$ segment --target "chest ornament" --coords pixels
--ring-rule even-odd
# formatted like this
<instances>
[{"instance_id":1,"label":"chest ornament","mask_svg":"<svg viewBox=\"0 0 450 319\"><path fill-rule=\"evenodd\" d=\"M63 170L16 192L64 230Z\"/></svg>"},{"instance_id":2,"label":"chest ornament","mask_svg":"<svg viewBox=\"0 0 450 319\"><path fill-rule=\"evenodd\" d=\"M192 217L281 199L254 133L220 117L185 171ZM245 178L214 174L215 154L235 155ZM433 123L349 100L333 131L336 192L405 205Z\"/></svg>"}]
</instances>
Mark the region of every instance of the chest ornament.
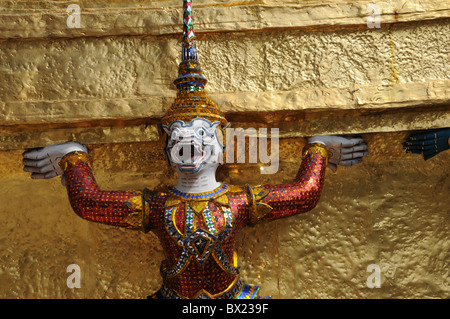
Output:
<instances>
[{"instance_id":1,"label":"chest ornament","mask_svg":"<svg viewBox=\"0 0 450 319\"><path fill-rule=\"evenodd\" d=\"M224 270L232 274L238 274L237 266L235 262L230 263L221 246L224 241L231 233L233 225L233 218L231 210L228 204L228 199L227 195L228 189L227 183L223 185L211 192L199 194L188 194L169 189L170 195L165 204L166 208L164 218L166 229L173 240L182 248L176 263L173 267L163 267L163 273L166 277L171 278L181 274L192 259L202 267L210 257L213 257L219 266ZM175 221L175 215L181 204L184 206L185 214L185 224L184 229L180 230ZM224 225L219 230L214 221L212 210L214 206L219 209L223 217ZM195 222L201 217L203 220L202 227Z\"/></svg>"}]
</instances>

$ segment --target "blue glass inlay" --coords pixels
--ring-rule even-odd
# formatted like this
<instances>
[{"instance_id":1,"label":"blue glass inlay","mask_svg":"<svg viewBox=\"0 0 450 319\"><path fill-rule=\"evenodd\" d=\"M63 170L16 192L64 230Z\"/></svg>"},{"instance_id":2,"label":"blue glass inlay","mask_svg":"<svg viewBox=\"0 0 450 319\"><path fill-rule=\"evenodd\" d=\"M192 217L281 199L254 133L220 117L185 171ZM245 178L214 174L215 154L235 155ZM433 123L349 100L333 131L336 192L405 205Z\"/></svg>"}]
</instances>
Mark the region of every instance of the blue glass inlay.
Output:
<instances>
[{"instance_id":1,"label":"blue glass inlay","mask_svg":"<svg viewBox=\"0 0 450 319\"><path fill-rule=\"evenodd\" d=\"M189 85L195 85L204 86L204 84L199 82L183 82L185 83L181 83L177 85L177 87Z\"/></svg>"}]
</instances>

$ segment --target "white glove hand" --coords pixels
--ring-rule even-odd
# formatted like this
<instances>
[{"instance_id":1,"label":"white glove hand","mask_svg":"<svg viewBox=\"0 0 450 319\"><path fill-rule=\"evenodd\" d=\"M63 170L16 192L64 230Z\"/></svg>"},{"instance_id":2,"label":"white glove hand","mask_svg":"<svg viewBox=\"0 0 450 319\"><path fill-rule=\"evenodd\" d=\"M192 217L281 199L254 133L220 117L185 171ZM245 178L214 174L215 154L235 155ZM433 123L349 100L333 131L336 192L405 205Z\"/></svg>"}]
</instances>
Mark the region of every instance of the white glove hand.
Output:
<instances>
[{"instance_id":1,"label":"white glove hand","mask_svg":"<svg viewBox=\"0 0 450 319\"><path fill-rule=\"evenodd\" d=\"M348 138L337 136L324 135L322 136L315 136L308 139L307 143L320 143L324 144L329 148L331 153L328 162L328 166L335 172L337 169L337 165L348 166L352 166L362 162L364 156L368 156L369 154L367 145L362 138Z\"/></svg>"},{"instance_id":2,"label":"white glove hand","mask_svg":"<svg viewBox=\"0 0 450 319\"><path fill-rule=\"evenodd\" d=\"M58 164L62 157L71 152L78 151L87 153L88 151L84 145L76 142L69 142L65 143L51 145L41 148L37 148L28 150L23 153L24 172L32 172L31 177L33 179L49 179L63 174L63 172ZM66 184L62 180L63 185Z\"/></svg>"}]
</instances>

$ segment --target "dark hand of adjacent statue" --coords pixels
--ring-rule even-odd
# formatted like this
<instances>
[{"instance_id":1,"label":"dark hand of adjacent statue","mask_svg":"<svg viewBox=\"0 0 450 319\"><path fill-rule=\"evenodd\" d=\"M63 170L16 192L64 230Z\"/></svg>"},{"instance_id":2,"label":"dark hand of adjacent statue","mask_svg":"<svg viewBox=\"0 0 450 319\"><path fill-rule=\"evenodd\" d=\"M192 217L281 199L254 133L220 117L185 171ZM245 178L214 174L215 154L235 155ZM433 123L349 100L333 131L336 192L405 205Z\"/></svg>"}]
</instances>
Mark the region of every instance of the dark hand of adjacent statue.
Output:
<instances>
[{"instance_id":1,"label":"dark hand of adjacent statue","mask_svg":"<svg viewBox=\"0 0 450 319\"><path fill-rule=\"evenodd\" d=\"M425 161L433 157L443 151L450 149L450 128L441 129L428 131L424 133L417 133L410 135L406 141L403 146L407 153L422 154Z\"/></svg>"}]
</instances>

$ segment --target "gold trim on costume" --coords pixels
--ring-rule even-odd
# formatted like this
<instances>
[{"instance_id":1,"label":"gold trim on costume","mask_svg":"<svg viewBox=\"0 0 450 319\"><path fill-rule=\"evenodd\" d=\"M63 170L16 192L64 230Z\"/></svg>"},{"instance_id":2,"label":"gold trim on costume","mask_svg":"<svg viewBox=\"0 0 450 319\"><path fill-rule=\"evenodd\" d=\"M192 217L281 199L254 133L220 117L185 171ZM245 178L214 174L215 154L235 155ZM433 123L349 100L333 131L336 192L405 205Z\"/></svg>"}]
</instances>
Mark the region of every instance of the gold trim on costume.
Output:
<instances>
[{"instance_id":1,"label":"gold trim on costume","mask_svg":"<svg viewBox=\"0 0 450 319\"><path fill-rule=\"evenodd\" d=\"M302 155L303 159L307 154L314 154L318 152L324 157L327 158L329 158L331 154L330 149L325 145L321 143L310 143L312 144L307 144L303 149Z\"/></svg>"},{"instance_id":2,"label":"gold trim on costume","mask_svg":"<svg viewBox=\"0 0 450 319\"><path fill-rule=\"evenodd\" d=\"M175 197L168 197L165 203L166 208L167 207L171 207L179 205L181 202L181 200L179 198Z\"/></svg>"},{"instance_id":3,"label":"gold trim on costume","mask_svg":"<svg viewBox=\"0 0 450 319\"><path fill-rule=\"evenodd\" d=\"M144 200L142 193L138 192L133 192L139 195L130 198L126 201L126 205L134 212L126 216L126 217L122 220L130 225L130 229L139 230L145 232L149 232L150 214L150 210L148 206Z\"/></svg>"},{"instance_id":4,"label":"gold trim on costume","mask_svg":"<svg viewBox=\"0 0 450 319\"><path fill-rule=\"evenodd\" d=\"M191 298L196 299L203 295L210 299L216 299L222 297L226 294L232 292L233 289L238 288L240 289L237 292L230 296L227 296L227 299L236 297L241 293L245 284L240 280L240 276L238 274L226 289L221 292L214 294L210 293L204 289L201 289L195 293L195 295ZM164 290L163 295L167 294L171 295L176 298L183 299L190 299L190 298L181 294L175 289L169 288L169 285L163 282L163 288L160 290ZM168 295L167 297L171 298Z\"/></svg>"},{"instance_id":5,"label":"gold trim on costume","mask_svg":"<svg viewBox=\"0 0 450 319\"><path fill-rule=\"evenodd\" d=\"M209 201L191 201L190 200L189 205L196 215L198 216L202 215L202 213L208 206Z\"/></svg>"},{"instance_id":6,"label":"gold trim on costume","mask_svg":"<svg viewBox=\"0 0 450 319\"><path fill-rule=\"evenodd\" d=\"M229 291L233 288L240 278L239 275L237 275L231 284L223 291L219 293L215 294L211 294L205 290L203 289L196 293L194 299L196 299L203 293L204 293L209 297L212 299L214 299L221 296Z\"/></svg>"},{"instance_id":7,"label":"gold trim on costume","mask_svg":"<svg viewBox=\"0 0 450 319\"><path fill-rule=\"evenodd\" d=\"M232 185L228 185L228 192L231 194L237 194L245 192L245 188L240 186Z\"/></svg>"},{"instance_id":8,"label":"gold trim on costume","mask_svg":"<svg viewBox=\"0 0 450 319\"><path fill-rule=\"evenodd\" d=\"M269 190L260 186L256 186L252 187L248 187L248 191L249 215L251 224L255 224L265 216L270 213L274 209L269 205L261 202L270 192Z\"/></svg>"},{"instance_id":9,"label":"gold trim on costume","mask_svg":"<svg viewBox=\"0 0 450 319\"><path fill-rule=\"evenodd\" d=\"M221 206L227 206L229 205L229 201L227 196L226 195L225 193L223 196L220 196L212 200Z\"/></svg>"},{"instance_id":10,"label":"gold trim on costume","mask_svg":"<svg viewBox=\"0 0 450 319\"><path fill-rule=\"evenodd\" d=\"M59 165L64 172L69 164L73 165L78 161L82 161L86 163L91 167L92 167L92 162L91 158L89 154L84 152L74 152L67 154L59 161Z\"/></svg>"}]
</instances>

